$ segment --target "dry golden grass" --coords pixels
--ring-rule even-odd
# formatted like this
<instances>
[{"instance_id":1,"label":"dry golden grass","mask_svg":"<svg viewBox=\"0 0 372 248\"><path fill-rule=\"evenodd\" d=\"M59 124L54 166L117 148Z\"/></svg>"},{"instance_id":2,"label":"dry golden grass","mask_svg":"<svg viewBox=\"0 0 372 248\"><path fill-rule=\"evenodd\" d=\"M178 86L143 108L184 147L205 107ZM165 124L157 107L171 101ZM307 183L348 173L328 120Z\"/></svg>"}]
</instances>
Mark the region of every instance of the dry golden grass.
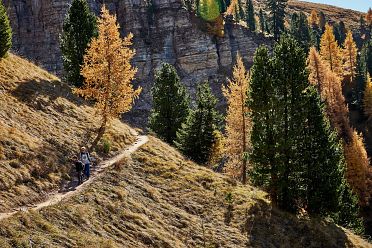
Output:
<instances>
[{"instance_id":1,"label":"dry golden grass","mask_svg":"<svg viewBox=\"0 0 372 248\"><path fill-rule=\"evenodd\" d=\"M84 192L60 204L43 209L39 212L21 213L0 222L0 247L27 247L31 239L35 247L171 247L335 247L371 247L367 242L347 231L332 224L317 220L300 219L295 216L271 208L264 192L249 186L245 187L226 177L186 160L174 149L154 138L150 138L150 142L133 155L132 159L122 162L120 171L111 170L101 177ZM230 200L225 200L228 195L232 196Z\"/></svg>"},{"instance_id":2,"label":"dry golden grass","mask_svg":"<svg viewBox=\"0 0 372 248\"><path fill-rule=\"evenodd\" d=\"M94 116L94 110L78 98L71 94L71 89L57 78L29 62L11 54L9 57L0 61L0 206L0 212L19 206L41 200L46 193L54 189L58 188L63 179L68 179L72 166L69 160L72 154L78 152L79 146L88 144L90 139L94 137L93 131L99 126L99 119ZM106 139L110 141L112 151L111 155L136 139L131 135L129 127L116 120L106 135Z\"/></svg>"}]
</instances>

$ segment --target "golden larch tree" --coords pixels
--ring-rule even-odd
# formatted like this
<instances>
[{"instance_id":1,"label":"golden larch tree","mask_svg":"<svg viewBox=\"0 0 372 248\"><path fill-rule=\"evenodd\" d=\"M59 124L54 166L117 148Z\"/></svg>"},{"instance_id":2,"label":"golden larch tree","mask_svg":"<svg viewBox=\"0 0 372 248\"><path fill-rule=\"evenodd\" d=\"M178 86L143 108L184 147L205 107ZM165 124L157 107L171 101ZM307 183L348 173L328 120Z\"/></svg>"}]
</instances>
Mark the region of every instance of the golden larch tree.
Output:
<instances>
[{"instance_id":1,"label":"golden larch tree","mask_svg":"<svg viewBox=\"0 0 372 248\"><path fill-rule=\"evenodd\" d=\"M343 53L344 67L343 65L344 71L344 75L350 77L350 82L353 82L355 78L356 65L357 61L357 56L358 50L356 45L353 39L352 31L348 31L345 41L343 45Z\"/></svg>"},{"instance_id":2,"label":"golden larch tree","mask_svg":"<svg viewBox=\"0 0 372 248\"><path fill-rule=\"evenodd\" d=\"M368 117L368 120L372 120L372 83L370 75L368 75L366 84L364 92L363 104L364 110L365 115Z\"/></svg>"},{"instance_id":3,"label":"golden larch tree","mask_svg":"<svg viewBox=\"0 0 372 248\"><path fill-rule=\"evenodd\" d=\"M310 83L317 87L319 93L321 93L324 100L324 95L323 90L325 87L324 82L325 84L325 80L324 80L327 68L326 64L323 61L315 47L311 47L309 51L308 60L307 58L307 63L309 71L309 79Z\"/></svg>"},{"instance_id":4,"label":"golden larch tree","mask_svg":"<svg viewBox=\"0 0 372 248\"><path fill-rule=\"evenodd\" d=\"M344 150L345 158L347 163L346 176L347 180L355 193L357 194L359 199L359 203L364 207L368 203L372 192L369 191L370 179L370 170L369 161L365 147L362 135L359 135L354 129L351 141L349 143L344 145Z\"/></svg>"},{"instance_id":5,"label":"golden larch tree","mask_svg":"<svg viewBox=\"0 0 372 248\"><path fill-rule=\"evenodd\" d=\"M317 27L319 22L318 14L316 10L314 9L313 9L309 17L309 25L313 27Z\"/></svg>"},{"instance_id":6,"label":"golden larch tree","mask_svg":"<svg viewBox=\"0 0 372 248\"><path fill-rule=\"evenodd\" d=\"M227 100L228 106L226 117L226 130L225 149L225 153L228 158L227 164L225 168L226 173L235 178L241 179L244 184L247 182L247 166L248 168L247 154L251 148L250 142L251 122L248 115L249 111L246 104L247 92L249 85L249 76L244 66L242 58L238 54L236 66L234 66L232 79L229 79L227 87L223 86L222 89L224 95Z\"/></svg>"},{"instance_id":7,"label":"golden larch tree","mask_svg":"<svg viewBox=\"0 0 372 248\"><path fill-rule=\"evenodd\" d=\"M224 139L223 135L220 131L216 130L213 133L214 138L214 142L212 146L210 157L208 162L209 166L213 168L219 164L223 158L224 154Z\"/></svg>"},{"instance_id":8,"label":"golden larch tree","mask_svg":"<svg viewBox=\"0 0 372 248\"><path fill-rule=\"evenodd\" d=\"M320 49L320 55L322 56L323 60L327 62L329 64L331 71L335 72L338 76L342 77L342 61L341 50L335 38L334 32L333 31L333 27L327 24L326 23L325 30L325 31L321 38Z\"/></svg>"},{"instance_id":9,"label":"golden larch tree","mask_svg":"<svg viewBox=\"0 0 372 248\"><path fill-rule=\"evenodd\" d=\"M110 15L108 10L103 6L101 12L101 16L98 20L98 29L99 33L98 37L92 40L84 58L84 63L81 72L85 80L84 86L80 89L74 89L75 93L84 97L95 101L95 108L98 115L102 117L101 125L98 131L96 139L92 142L92 149L96 146L102 137L111 119L117 117L122 113L128 112L133 106L134 99L138 97L141 91L141 88L134 90L132 82L137 71L130 63L135 53L131 48L133 35L129 34L125 39L120 39L119 26L115 15Z\"/></svg>"},{"instance_id":10,"label":"golden larch tree","mask_svg":"<svg viewBox=\"0 0 372 248\"><path fill-rule=\"evenodd\" d=\"M311 48L309 54L308 60L309 78L310 83L317 86L322 98L326 104L326 111L331 123L332 127L336 129L338 136L344 139L343 144L346 162L347 162L347 181L358 195L361 200L361 203L365 203L365 199L369 198L368 190L369 186L368 181L359 178L369 178L372 176L371 171L368 166L369 162L366 150L361 136L356 133L350 125L349 120L349 112L342 91L341 81L340 77L330 70L329 65L325 63L315 48Z\"/></svg>"}]
</instances>

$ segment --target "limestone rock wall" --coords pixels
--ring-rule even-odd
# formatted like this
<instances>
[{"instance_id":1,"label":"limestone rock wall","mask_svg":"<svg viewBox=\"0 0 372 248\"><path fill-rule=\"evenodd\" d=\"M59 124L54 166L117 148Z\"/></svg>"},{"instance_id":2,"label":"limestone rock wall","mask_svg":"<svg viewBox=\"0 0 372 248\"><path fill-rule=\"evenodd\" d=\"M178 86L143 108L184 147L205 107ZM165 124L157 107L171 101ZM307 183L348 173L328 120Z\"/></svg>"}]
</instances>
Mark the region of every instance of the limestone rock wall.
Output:
<instances>
[{"instance_id":1,"label":"limestone rock wall","mask_svg":"<svg viewBox=\"0 0 372 248\"><path fill-rule=\"evenodd\" d=\"M203 80L208 80L217 95L221 96L221 84L230 73L237 52L241 53L247 65L251 64L255 49L262 43L270 43L267 39L251 32L243 27L228 22L225 27L225 36L221 38L213 37L199 28L197 19L185 9L181 0L152 0L154 10L150 13L147 0L106 0L105 3L112 13L116 13L124 35L131 31L134 35L134 45L136 52L134 63L138 68L137 81L144 89L143 93L137 102L135 108L130 115L132 121L144 124L144 117L146 117L151 106L150 90L152 82L154 70L160 66L161 62L167 62L175 65L183 82L188 86L192 95L195 91L196 85ZM58 76L63 76L63 69L59 44L59 36L64 18L71 0L2 0L8 9L14 33L14 42L13 51L25 57ZM92 9L98 14L103 0L88 0ZM221 107L224 104L221 97Z\"/></svg>"}]
</instances>

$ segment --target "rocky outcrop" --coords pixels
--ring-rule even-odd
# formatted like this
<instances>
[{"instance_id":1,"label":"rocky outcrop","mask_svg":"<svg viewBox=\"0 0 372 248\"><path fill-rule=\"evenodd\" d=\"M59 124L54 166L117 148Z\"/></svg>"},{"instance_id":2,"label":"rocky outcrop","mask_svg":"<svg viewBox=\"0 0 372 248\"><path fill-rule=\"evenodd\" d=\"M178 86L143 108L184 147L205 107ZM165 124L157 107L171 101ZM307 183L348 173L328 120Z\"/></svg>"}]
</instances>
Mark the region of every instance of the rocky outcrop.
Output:
<instances>
[{"instance_id":1,"label":"rocky outcrop","mask_svg":"<svg viewBox=\"0 0 372 248\"><path fill-rule=\"evenodd\" d=\"M104 1L112 13L116 13L124 35L131 31L134 35L134 45L136 52L134 62L138 69L137 80L144 89L143 93L130 116L134 122L142 122L151 106L150 90L154 71L163 61L175 65L183 81L189 88L192 95L195 90L195 85L203 80L208 80L217 95L220 94L221 84L230 72L237 52L241 53L246 63L251 64L255 49L262 43L268 43L267 39L251 32L242 26L227 22L225 26L225 35L221 38L215 37L201 30L194 15L185 8L182 0L152 0L153 9L149 8L148 0L111 0ZM16 53L26 57L47 70L60 76L64 75L59 44L59 35L61 31L63 20L71 0L3 0L9 12L14 33L14 45L13 49ZM92 9L98 13L103 1L89 0Z\"/></svg>"}]
</instances>

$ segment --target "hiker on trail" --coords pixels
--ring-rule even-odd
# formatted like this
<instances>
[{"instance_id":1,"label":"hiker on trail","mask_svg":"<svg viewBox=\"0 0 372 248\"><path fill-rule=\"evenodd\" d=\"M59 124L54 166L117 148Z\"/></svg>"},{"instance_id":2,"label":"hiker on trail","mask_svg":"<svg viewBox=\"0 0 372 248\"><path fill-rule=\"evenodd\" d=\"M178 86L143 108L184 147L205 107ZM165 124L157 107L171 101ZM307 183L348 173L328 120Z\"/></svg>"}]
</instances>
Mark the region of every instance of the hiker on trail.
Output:
<instances>
[{"instance_id":1,"label":"hiker on trail","mask_svg":"<svg viewBox=\"0 0 372 248\"><path fill-rule=\"evenodd\" d=\"M74 158L75 163L75 167L78 179L78 185L79 185L83 182L83 178L84 164L79 160L78 156L75 155Z\"/></svg>"},{"instance_id":2,"label":"hiker on trail","mask_svg":"<svg viewBox=\"0 0 372 248\"><path fill-rule=\"evenodd\" d=\"M81 147L80 154L80 160L84 165L84 175L85 175L88 180L90 176L90 167L92 160L89 153L85 147Z\"/></svg>"}]
</instances>

